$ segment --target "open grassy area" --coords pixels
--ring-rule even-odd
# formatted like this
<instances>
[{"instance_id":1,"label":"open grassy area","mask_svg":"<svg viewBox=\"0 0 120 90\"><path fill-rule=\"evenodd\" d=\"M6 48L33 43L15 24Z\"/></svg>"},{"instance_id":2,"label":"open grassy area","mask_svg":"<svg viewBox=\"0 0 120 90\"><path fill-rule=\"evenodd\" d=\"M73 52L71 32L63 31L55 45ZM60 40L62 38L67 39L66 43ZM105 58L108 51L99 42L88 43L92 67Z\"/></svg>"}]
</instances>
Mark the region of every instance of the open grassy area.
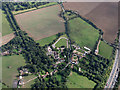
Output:
<instances>
[{"instance_id":1,"label":"open grassy area","mask_svg":"<svg viewBox=\"0 0 120 90\"><path fill-rule=\"evenodd\" d=\"M23 79L24 82L26 82L33 78L38 77L34 75L27 75L29 76L24 76ZM31 85L35 83L35 79L27 83L23 86L21 87L24 88L31 88Z\"/></svg>"},{"instance_id":2,"label":"open grassy area","mask_svg":"<svg viewBox=\"0 0 120 90\"><path fill-rule=\"evenodd\" d=\"M2 21L2 32L2 36L4 36L13 32L11 27L10 26L10 25L6 17L6 13L5 15L3 10L2 12L2 20L1 19L0 21ZM0 8L0 10L1 10L1 9Z\"/></svg>"},{"instance_id":3,"label":"open grassy area","mask_svg":"<svg viewBox=\"0 0 120 90\"><path fill-rule=\"evenodd\" d=\"M16 80L16 75L18 75L17 67L18 69L20 66L24 66L25 65L25 61L23 57L21 56L23 55L14 55L12 56L3 56L2 59L2 79L5 84L11 87L12 87L13 81L15 78Z\"/></svg>"},{"instance_id":4,"label":"open grassy area","mask_svg":"<svg viewBox=\"0 0 120 90\"><path fill-rule=\"evenodd\" d=\"M75 18L73 19L68 21L68 27L70 38L71 38L73 42L74 40L76 44L77 43L80 47L84 47L85 46L91 49L93 49L95 45L97 40L98 40L99 35L99 31L98 31L95 29L90 25L84 21L80 18L78 17L79 18Z\"/></svg>"},{"instance_id":5,"label":"open grassy area","mask_svg":"<svg viewBox=\"0 0 120 90\"><path fill-rule=\"evenodd\" d=\"M53 6L48 7L40 9L39 9L32 11L16 15L15 16L15 17L17 21L20 26L21 29L26 31L28 34L29 35L35 39L35 40L39 40L56 34L59 32L64 32L65 30L63 20L64 19L60 18L58 14L60 13L61 9L59 5L55 5Z\"/></svg>"},{"instance_id":6,"label":"open grassy area","mask_svg":"<svg viewBox=\"0 0 120 90\"><path fill-rule=\"evenodd\" d=\"M93 87L97 84L95 83L87 78L88 77L81 76L75 72L72 72L72 73L68 78L67 84L66 82L68 88L95 88Z\"/></svg>"},{"instance_id":7,"label":"open grassy area","mask_svg":"<svg viewBox=\"0 0 120 90\"><path fill-rule=\"evenodd\" d=\"M40 44L40 46L42 46L46 45L50 43L54 40L55 40L57 36L56 35L52 35L52 36L41 39L36 41L36 42Z\"/></svg>"},{"instance_id":8,"label":"open grassy area","mask_svg":"<svg viewBox=\"0 0 120 90\"><path fill-rule=\"evenodd\" d=\"M59 40L57 44L56 42L56 46L55 44L56 47L67 46L67 40L63 38Z\"/></svg>"},{"instance_id":9,"label":"open grassy area","mask_svg":"<svg viewBox=\"0 0 120 90\"><path fill-rule=\"evenodd\" d=\"M58 43L57 42L55 46L57 47L66 46L67 46L67 40L63 38L61 39L60 39ZM59 36L62 37L68 38L66 34L61 35L63 36Z\"/></svg>"},{"instance_id":10,"label":"open grassy area","mask_svg":"<svg viewBox=\"0 0 120 90\"><path fill-rule=\"evenodd\" d=\"M109 59L111 57L112 53L113 47L109 46L109 45L102 41L101 40L99 47L99 54L103 56L104 57Z\"/></svg>"}]
</instances>

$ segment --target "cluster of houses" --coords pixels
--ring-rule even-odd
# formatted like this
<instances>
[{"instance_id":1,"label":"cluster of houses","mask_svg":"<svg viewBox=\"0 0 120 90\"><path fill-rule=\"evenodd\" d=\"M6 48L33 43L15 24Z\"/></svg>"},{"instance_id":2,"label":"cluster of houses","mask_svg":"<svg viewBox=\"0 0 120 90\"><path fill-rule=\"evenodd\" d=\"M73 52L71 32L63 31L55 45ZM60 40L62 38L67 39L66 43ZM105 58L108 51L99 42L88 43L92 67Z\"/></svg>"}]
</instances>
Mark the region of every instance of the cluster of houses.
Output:
<instances>
[{"instance_id":1,"label":"cluster of houses","mask_svg":"<svg viewBox=\"0 0 120 90\"><path fill-rule=\"evenodd\" d=\"M9 55L10 53L8 49L7 51L3 52L0 53L0 55L5 56L5 55Z\"/></svg>"},{"instance_id":2,"label":"cluster of houses","mask_svg":"<svg viewBox=\"0 0 120 90\"><path fill-rule=\"evenodd\" d=\"M26 74L31 74L31 72L29 72L27 68L21 68L23 69L19 70L19 75L20 73L18 80L18 85L21 86L25 84L23 80L23 76Z\"/></svg>"},{"instance_id":3,"label":"cluster of houses","mask_svg":"<svg viewBox=\"0 0 120 90\"><path fill-rule=\"evenodd\" d=\"M59 52L57 51L53 51L51 47L49 45L48 47L48 51L47 55L53 55L54 59L56 59L61 62L65 61L65 59L64 58L60 58L60 54L61 53L64 51L65 48L64 47L58 48L56 49L61 51L60 52L59 54ZM66 57L66 56L65 55L65 57Z\"/></svg>"},{"instance_id":4,"label":"cluster of houses","mask_svg":"<svg viewBox=\"0 0 120 90\"><path fill-rule=\"evenodd\" d=\"M79 47L80 46L72 45L75 49L72 54L72 59L71 57L72 64L78 64L78 59L82 59L81 58L86 56L87 53L88 55L91 51L89 48L85 47L84 46L84 50ZM81 52L77 50L79 50L83 51Z\"/></svg>"}]
</instances>

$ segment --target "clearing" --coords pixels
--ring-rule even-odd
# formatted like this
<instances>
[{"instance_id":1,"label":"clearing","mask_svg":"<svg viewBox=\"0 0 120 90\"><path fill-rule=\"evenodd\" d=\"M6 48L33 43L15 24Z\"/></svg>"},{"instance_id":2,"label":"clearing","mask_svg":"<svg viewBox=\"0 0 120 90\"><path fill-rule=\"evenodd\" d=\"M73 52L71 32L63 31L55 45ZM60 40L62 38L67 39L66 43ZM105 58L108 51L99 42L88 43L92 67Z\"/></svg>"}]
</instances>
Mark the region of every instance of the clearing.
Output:
<instances>
[{"instance_id":1,"label":"clearing","mask_svg":"<svg viewBox=\"0 0 120 90\"><path fill-rule=\"evenodd\" d=\"M25 61L23 57L21 56L23 55L14 55L12 56L3 56L2 59L2 79L5 84L11 87L12 87L13 81L15 78L16 80L16 75L18 75L17 67L18 69L20 66L24 66L25 65Z\"/></svg>"},{"instance_id":2,"label":"clearing","mask_svg":"<svg viewBox=\"0 0 120 90\"><path fill-rule=\"evenodd\" d=\"M99 54L104 57L110 59L111 55L112 55L113 47L112 47L104 42L102 41L101 40L99 47Z\"/></svg>"},{"instance_id":3,"label":"clearing","mask_svg":"<svg viewBox=\"0 0 120 90\"><path fill-rule=\"evenodd\" d=\"M55 6L50 6L45 8L39 9L32 11L21 14L15 15L15 17L21 29L26 31L28 34L29 35L35 39L35 40L39 40L56 34L59 32L64 32L65 30L64 25L64 21L63 19L59 17L59 12L60 14L61 9L59 5L53 5Z\"/></svg>"},{"instance_id":4,"label":"clearing","mask_svg":"<svg viewBox=\"0 0 120 90\"><path fill-rule=\"evenodd\" d=\"M66 82L68 88L95 88L93 87L97 84L95 83L87 78L88 77L81 76L75 72L72 72L72 73L68 78L67 84Z\"/></svg>"},{"instance_id":5,"label":"clearing","mask_svg":"<svg viewBox=\"0 0 120 90\"><path fill-rule=\"evenodd\" d=\"M68 29L69 35L72 41L76 41L74 42L79 45L79 46L83 48L85 46L91 49L93 49L95 45L97 40L98 40L99 35L99 31L97 30L87 23L80 18L75 18L73 19L68 21Z\"/></svg>"}]
</instances>

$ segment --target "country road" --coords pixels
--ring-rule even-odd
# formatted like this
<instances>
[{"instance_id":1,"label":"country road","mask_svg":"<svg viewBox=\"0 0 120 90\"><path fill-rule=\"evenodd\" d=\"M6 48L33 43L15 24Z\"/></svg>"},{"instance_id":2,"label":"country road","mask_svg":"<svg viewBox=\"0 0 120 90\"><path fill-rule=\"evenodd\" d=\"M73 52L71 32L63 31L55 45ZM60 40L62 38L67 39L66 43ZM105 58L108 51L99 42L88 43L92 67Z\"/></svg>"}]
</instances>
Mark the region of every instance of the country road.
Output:
<instances>
[{"instance_id":1,"label":"country road","mask_svg":"<svg viewBox=\"0 0 120 90\"><path fill-rule=\"evenodd\" d=\"M120 48L116 50L116 54L115 59L112 70L110 74L109 78L105 87L105 90L108 88L114 88L115 83L116 83L119 72L120 67L119 69L120 65L119 62L120 64ZM120 35L119 37L119 48L120 46Z\"/></svg>"}]
</instances>

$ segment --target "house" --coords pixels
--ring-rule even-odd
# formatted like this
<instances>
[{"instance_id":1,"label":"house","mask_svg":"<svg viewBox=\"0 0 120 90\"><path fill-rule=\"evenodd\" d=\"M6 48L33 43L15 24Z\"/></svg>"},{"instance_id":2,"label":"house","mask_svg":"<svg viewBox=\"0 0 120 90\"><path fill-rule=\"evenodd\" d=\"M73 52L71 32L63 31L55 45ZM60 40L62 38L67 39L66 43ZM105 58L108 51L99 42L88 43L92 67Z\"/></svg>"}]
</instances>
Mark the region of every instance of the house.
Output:
<instances>
[{"instance_id":1,"label":"house","mask_svg":"<svg viewBox=\"0 0 120 90\"><path fill-rule=\"evenodd\" d=\"M48 51L49 53L53 51L52 50L50 46L48 46Z\"/></svg>"},{"instance_id":2,"label":"house","mask_svg":"<svg viewBox=\"0 0 120 90\"><path fill-rule=\"evenodd\" d=\"M89 48L85 47L83 48L89 51L91 51Z\"/></svg>"},{"instance_id":3,"label":"house","mask_svg":"<svg viewBox=\"0 0 120 90\"><path fill-rule=\"evenodd\" d=\"M24 84L23 80L19 80L18 83L18 85L21 85L19 86L23 85L24 85Z\"/></svg>"},{"instance_id":4,"label":"house","mask_svg":"<svg viewBox=\"0 0 120 90\"><path fill-rule=\"evenodd\" d=\"M22 78L22 76L19 76L20 81Z\"/></svg>"},{"instance_id":5,"label":"house","mask_svg":"<svg viewBox=\"0 0 120 90\"><path fill-rule=\"evenodd\" d=\"M10 54L9 51L9 50L6 51L1 53L1 55L4 55L2 56Z\"/></svg>"}]
</instances>

